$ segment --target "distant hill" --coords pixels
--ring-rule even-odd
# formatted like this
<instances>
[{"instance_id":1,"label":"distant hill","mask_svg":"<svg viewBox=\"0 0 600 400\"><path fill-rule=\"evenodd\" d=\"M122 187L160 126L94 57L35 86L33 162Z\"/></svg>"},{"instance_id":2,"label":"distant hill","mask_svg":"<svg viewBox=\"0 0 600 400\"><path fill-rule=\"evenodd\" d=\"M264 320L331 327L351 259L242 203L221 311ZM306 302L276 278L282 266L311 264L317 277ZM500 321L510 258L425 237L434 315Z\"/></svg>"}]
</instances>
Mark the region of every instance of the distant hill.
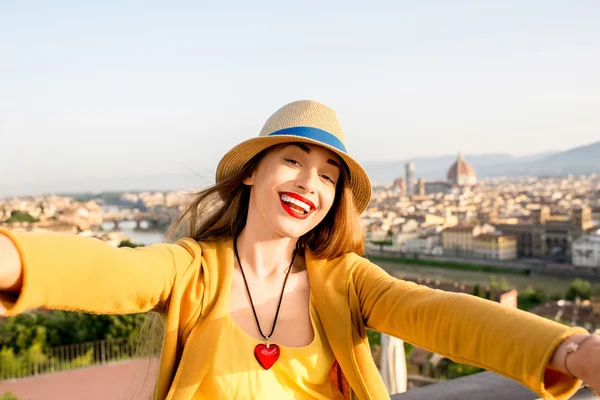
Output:
<instances>
[{"instance_id":1,"label":"distant hill","mask_svg":"<svg viewBox=\"0 0 600 400\"><path fill-rule=\"evenodd\" d=\"M584 169L588 168L592 171L598 171L598 167L600 166L600 141L589 145L577 147L567 151L550 156L538 161L536 164L557 170L563 170L567 171L574 168Z\"/></svg>"},{"instance_id":2,"label":"distant hill","mask_svg":"<svg viewBox=\"0 0 600 400\"><path fill-rule=\"evenodd\" d=\"M543 153L522 157L515 157L504 153L465 155L465 159L473 166L479 178L501 176L556 176L572 174L600 173L600 141L587 145L578 147L561 152ZM9 184L0 182L0 197L19 196L32 194L97 192L104 191L157 190L175 190L205 187L214 182L214 171L200 169L198 173L128 177L114 177L53 181L34 181ZM446 180L447 170L457 158L457 154L436 157L418 158L410 160L415 163L415 177L430 180ZM369 174L373 183L389 183L398 177L405 176L404 167L406 160L384 161L365 162L364 167Z\"/></svg>"},{"instance_id":3,"label":"distant hill","mask_svg":"<svg viewBox=\"0 0 600 400\"><path fill-rule=\"evenodd\" d=\"M583 174L600 172L600 141L561 152L542 153L523 157L516 157L506 154L465 155L465 159L473 166L479 178L501 176L519 176L523 175L540 176L552 176L572 174ZM448 169L456 159L457 155L449 155L440 157L418 158L410 160L371 162L364 163L365 168L374 183L381 183L392 182L396 177L405 176L404 167L406 162L411 161L415 163L415 177L430 180L445 180Z\"/></svg>"},{"instance_id":4,"label":"distant hill","mask_svg":"<svg viewBox=\"0 0 600 400\"><path fill-rule=\"evenodd\" d=\"M82 179L47 181L35 181L0 185L0 198L5 197L44 194L55 194L94 193L109 191L171 191L203 188L214 182L214 171L203 171L196 175L192 173L186 174L155 175L124 177L114 177Z\"/></svg>"}]
</instances>

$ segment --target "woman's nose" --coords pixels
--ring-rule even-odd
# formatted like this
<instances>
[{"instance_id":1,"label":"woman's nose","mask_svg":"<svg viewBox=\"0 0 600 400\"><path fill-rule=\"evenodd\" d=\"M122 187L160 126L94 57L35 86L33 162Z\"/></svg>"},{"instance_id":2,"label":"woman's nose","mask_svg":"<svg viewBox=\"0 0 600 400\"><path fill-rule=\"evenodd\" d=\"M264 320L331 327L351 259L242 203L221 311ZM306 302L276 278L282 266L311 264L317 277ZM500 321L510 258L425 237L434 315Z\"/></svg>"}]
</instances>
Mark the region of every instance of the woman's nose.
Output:
<instances>
[{"instance_id":1,"label":"woman's nose","mask_svg":"<svg viewBox=\"0 0 600 400\"><path fill-rule=\"evenodd\" d=\"M314 170L310 170L305 172L299 175L296 182L296 186L307 192L312 193L316 190L317 181L318 179L318 173Z\"/></svg>"}]
</instances>

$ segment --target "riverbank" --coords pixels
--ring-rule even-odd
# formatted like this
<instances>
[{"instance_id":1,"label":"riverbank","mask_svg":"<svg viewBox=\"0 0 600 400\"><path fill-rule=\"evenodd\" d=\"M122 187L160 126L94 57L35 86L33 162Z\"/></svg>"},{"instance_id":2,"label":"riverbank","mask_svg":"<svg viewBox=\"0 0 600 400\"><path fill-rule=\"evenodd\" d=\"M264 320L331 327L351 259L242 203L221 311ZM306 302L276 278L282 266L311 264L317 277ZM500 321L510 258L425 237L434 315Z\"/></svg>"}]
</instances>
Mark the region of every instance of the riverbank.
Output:
<instances>
[{"instance_id":1,"label":"riverbank","mask_svg":"<svg viewBox=\"0 0 600 400\"><path fill-rule=\"evenodd\" d=\"M368 255L367 258L374 262L390 262L404 264L416 265L426 267L437 267L468 271L475 271L497 273L523 275L530 275L532 270L526 269L522 269L506 268L486 265L466 263L453 261L446 261L427 259L400 257L402 256L390 256Z\"/></svg>"},{"instance_id":2,"label":"riverbank","mask_svg":"<svg viewBox=\"0 0 600 400\"><path fill-rule=\"evenodd\" d=\"M513 270L503 271L494 267L490 270L477 269L481 265L470 266L466 262L461 269L452 267L444 261L420 263L415 263L413 259L394 258L368 255L370 260L391 274L400 278L417 278L457 282L472 285L490 286L491 282L505 282L510 287L522 292L526 291L528 287L541 288L548 296L557 295L564 295L572 279L549 275L542 275L532 272L528 274Z\"/></svg>"}]
</instances>

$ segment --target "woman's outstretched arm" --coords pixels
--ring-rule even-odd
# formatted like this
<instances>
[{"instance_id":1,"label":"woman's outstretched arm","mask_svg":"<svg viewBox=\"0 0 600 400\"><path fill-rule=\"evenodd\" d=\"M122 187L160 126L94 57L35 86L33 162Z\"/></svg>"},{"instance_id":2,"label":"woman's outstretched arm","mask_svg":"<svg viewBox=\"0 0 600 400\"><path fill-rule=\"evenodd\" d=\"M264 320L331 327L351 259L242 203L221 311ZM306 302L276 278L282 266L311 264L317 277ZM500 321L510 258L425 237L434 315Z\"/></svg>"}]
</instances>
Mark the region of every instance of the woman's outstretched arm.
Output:
<instances>
[{"instance_id":1,"label":"woman's outstretched arm","mask_svg":"<svg viewBox=\"0 0 600 400\"><path fill-rule=\"evenodd\" d=\"M99 240L80 236L50 233L19 233L0 229L0 247L3 251L0 257L0 303L5 310L3 315L12 315L34 308L46 308L109 314L137 313L152 310L161 310L166 303L177 278L190 268L200 271L201 249L195 241L183 240L175 244L158 244L134 249L128 248L115 248Z\"/></svg>"},{"instance_id":2,"label":"woman's outstretched arm","mask_svg":"<svg viewBox=\"0 0 600 400\"><path fill-rule=\"evenodd\" d=\"M518 310L470 295L446 292L429 288L394 278L377 266L366 260L354 268L352 280L360 303L362 315L367 327L401 338L408 342L456 361L479 366L519 381L544 397L562 399L568 398L577 388L580 381L554 369L551 360L560 358L556 351L566 339L576 334L587 334L584 328L573 328Z\"/></svg>"}]
</instances>

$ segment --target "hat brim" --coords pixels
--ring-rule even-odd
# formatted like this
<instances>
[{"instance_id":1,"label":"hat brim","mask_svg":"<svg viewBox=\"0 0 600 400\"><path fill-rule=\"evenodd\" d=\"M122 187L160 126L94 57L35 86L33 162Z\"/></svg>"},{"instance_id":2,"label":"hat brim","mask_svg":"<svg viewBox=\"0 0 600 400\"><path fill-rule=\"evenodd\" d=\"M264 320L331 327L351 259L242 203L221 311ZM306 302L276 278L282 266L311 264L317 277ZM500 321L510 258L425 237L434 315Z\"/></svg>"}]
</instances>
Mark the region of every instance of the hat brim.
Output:
<instances>
[{"instance_id":1,"label":"hat brim","mask_svg":"<svg viewBox=\"0 0 600 400\"><path fill-rule=\"evenodd\" d=\"M262 136L249 139L237 145L224 155L218 165L216 173L216 182L218 183L230 178L238 174L245 164L250 161L253 157L262 151L278 144L298 142L316 145L323 147L337 154L346 164L350 173L349 181L348 185L353 195L354 205L360 215L368 206L371 196L371 183L367 173L360 164L347 154L340 150L334 147L313 139L292 135L279 135L277 136Z\"/></svg>"}]
</instances>

